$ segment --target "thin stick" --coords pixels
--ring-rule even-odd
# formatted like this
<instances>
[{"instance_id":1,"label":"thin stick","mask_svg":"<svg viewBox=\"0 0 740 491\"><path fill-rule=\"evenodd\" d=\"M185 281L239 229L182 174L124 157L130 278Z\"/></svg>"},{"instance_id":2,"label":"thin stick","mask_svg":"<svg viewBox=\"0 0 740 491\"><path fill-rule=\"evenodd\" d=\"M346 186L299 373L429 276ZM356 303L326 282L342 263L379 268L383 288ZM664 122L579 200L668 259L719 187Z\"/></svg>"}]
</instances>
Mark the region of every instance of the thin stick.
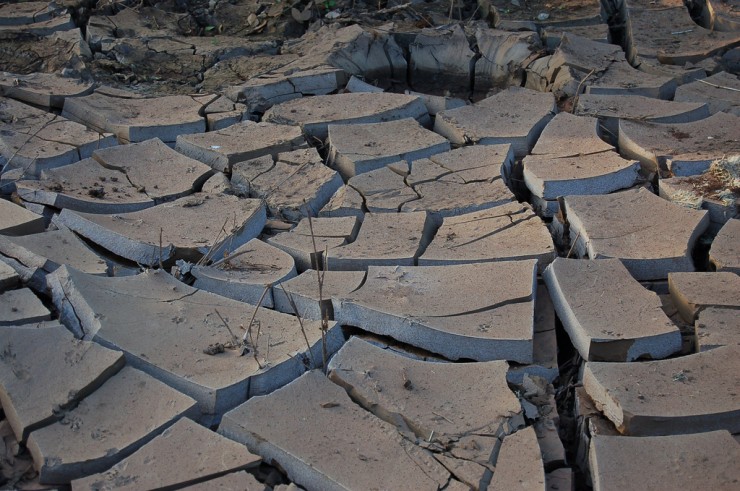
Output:
<instances>
[{"instance_id":1,"label":"thin stick","mask_svg":"<svg viewBox=\"0 0 740 491\"><path fill-rule=\"evenodd\" d=\"M228 217L217 234L215 241L214 242L209 249L206 254L199 259L196 265L202 265L206 263L210 258L209 256L213 253L218 243L222 233L227 233L225 228L228 221Z\"/></svg>"},{"instance_id":2,"label":"thin stick","mask_svg":"<svg viewBox=\"0 0 740 491\"><path fill-rule=\"evenodd\" d=\"M589 77L595 73L595 69L591 69L591 71L582 79L577 87L576 93L574 98L573 105L574 111L577 104L581 89L584 84Z\"/></svg>"},{"instance_id":3,"label":"thin stick","mask_svg":"<svg viewBox=\"0 0 740 491\"><path fill-rule=\"evenodd\" d=\"M291 293L285 290L282 284L279 284L279 286L288 299L289 303L295 314L298 320L300 327L302 333L304 338L311 361L313 367L316 367L315 361L312 354L311 348L304 326L302 319L298 311L297 305L295 303Z\"/></svg>"},{"instance_id":4,"label":"thin stick","mask_svg":"<svg viewBox=\"0 0 740 491\"><path fill-rule=\"evenodd\" d=\"M718 88L724 89L737 92L740 92L740 89L729 87L719 85L715 84L699 79L697 81L713 87Z\"/></svg>"},{"instance_id":5,"label":"thin stick","mask_svg":"<svg viewBox=\"0 0 740 491\"><path fill-rule=\"evenodd\" d=\"M258 359L257 352L257 343L259 339L259 335L261 330L261 323L258 327L257 340L255 341L252 336L252 326L255 320L255 318L267 292L272 286L271 284L268 284L263 291L253 313L252 317L251 317L246 331L242 338L242 341L245 342L248 336L249 339L249 343L252 348L253 353L253 357L257 363L260 369L264 368Z\"/></svg>"},{"instance_id":6,"label":"thin stick","mask_svg":"<svg viewBox=\"0 0 740 491\"><path fill-rule=\"evenodd\" d=\"M231 329L227 322L219 312L217 309L214 309L215 312L220 319L221 321L228 331L232 338L232 342L235 348L241 345L238 338Z\"/></svg>"},{"instance_id":7,"label":"thin stick","mask_svg":"<svg viewBox=\"0 0 740 491\"><path fill-rule=\"evenodd\" d=\"M328 355L327 351L326 332L328 329L328 319L322 308L321 330L322 348L322 358L324 373L327 369L327 361ZM310 210L307 205L303 204L306 206L306 214L308 219L310 232L314 251L314 257L318 258L318 250L316 242ZM323 303L323 275L317 264L317 269L316 267L319 296L319 302L320 310ZM327 266L328 261L324 257L324 270Z\"/></svg>"},{"instance_id":8,"label":"thin stick","mask_svg":"<svg viewBox=\"0 0 740 491\"><path fill-rule=\"evenodd\" d=\"M160 227L159 240L159 265L160 269L164 269L163 265L162 256L162 252L163 244L162 246L163 238L163 229L164 228Z\"/></svg>"},{"instance_id":9,"label":"thin stick","mask_svg":"<svg viewBox=\"0 0 740 491\"><path fill-rule=\"evenodd\" d=\"M581 233L579 230L575 238L567 255L566 254L566 258L570 258L572 253L574 250Z\"/></svg>"}]
</instances>

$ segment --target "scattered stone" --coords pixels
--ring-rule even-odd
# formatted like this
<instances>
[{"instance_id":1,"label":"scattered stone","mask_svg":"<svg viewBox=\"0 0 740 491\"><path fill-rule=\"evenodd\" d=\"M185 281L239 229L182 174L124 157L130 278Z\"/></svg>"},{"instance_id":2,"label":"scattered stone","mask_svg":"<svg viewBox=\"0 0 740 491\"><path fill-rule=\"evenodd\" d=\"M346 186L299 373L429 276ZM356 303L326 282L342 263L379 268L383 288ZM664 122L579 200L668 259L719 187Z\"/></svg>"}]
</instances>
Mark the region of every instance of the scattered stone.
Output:
<instances>
[{"instance_id":1,"label":"scattered stone","mask_svg":"<svg viewBox=\"0 0 740 491\"><path fill-rule=\"evenodd\" d=\"M666 279L669 272L695 271L691 255L697 239L708 228L709 218L704 211L690 210L673 204L656 196L645 188L638 188L605 195L583 196L568 196L563 199L564 209L570 230L570 240L574 243L573 249L577 257L594 259L609 258L619 258L637 280ZM646 227L644 223L645 210L650 210L651 227ZM663 237L671 237L671 241L664 241Z\"/></svg>"},{"instance_id":2,"label":"scattered stone","mask_svg":"<svg viewBox=\"0 0 740 491\"><path fill-rule=\"evenodd\" d=\"M89 342L76 340L69 331L57 323L56 326L42 329L23 327L0 327L3 355L0 360L0 400L6 417L18 441L25 442L30 432L50 424L62 416L64 412L94 391L110 377L120 370L125 363L123 354Z\"/></svg>"},{"instance_id":3,"label":"scattered stone","mask_svg":"<svg viewBox=\"0 0 740 491\"><path fill-rule=\"evenodd\" d=\"M178 259L197 261L204 253L211 257L223 257L227 251L231 251L259 235L266 221L264 205L257 199L240 199L235 196L196 194L137 212L99 215L63 210L58 220L73 231L116 255L146 266L152 266Z\"/></svg>"},{"instance_id":4,"label":"scattered stone","mask_svg":"<svg viewBox=\"0 0 740 491\"><path fill-rule=\"evenodd\" d=\"M700 312L708 307L719 307L740 309L740 299L738 295L740 288L740 276L731 272L719 272L705 273L697 272L695 273L669 273L668 278L668 284L670 295L682 318L688 323L694 323Z\"/></svg>"},{"instance_id":5,"label":"scattered stone","mask_svg":"<svg viewBox=\"0 0 740 491\"><path fill-rule=\"evenodd\" d=\"M93 131L80 124L8 98L0 98L0 155L0 161L5 173L9 170L21 170L21 177L38 177L42 170L63 166L91 156L94 150L115 145L115 139L104 132Z\"/></svg>"},{"instance_id":6,"label":"scattered stone","mask_svg":"<svg viewBox=\"0 0 740 491\"><path fill-rule=\"evenodd\" d=\"M189 272L197 279L192 286L229 298L254 305L258 304L268 308L274 308L273 293L275 286L297 275L293 258L285 252L258 239L253 239L242 246L234 250L216 265L206 266L194 265Z\"/></svg>"},{"instance_id":7,"label":"scattered stone","mask_svg":"<svg viewBox=\"0 0 740 491\"><path fill-rule=\"evenodd\" d=\"M660 298L640 285L618 259L582 260L557 258L545 271L543 276L560 319L573 344L585 361L632 361L642 358L657 359L664 358L680 350L682 344L680 331L663 312ZM609 293L618 290L618 297Z\"/></svg>"},{"instance_id":8,"label":"scattered stone","mask_svg":"<svg viewBox=\"0 0 740 491\"><path fill-rule=\"evenodd\" d=\"M430 454L402 437L393 426L377 418L355 404L343 389L332 383L321 372L313 371L267 396L250 400L225 415L219 428L219 433L245 444L267 461L274 462L285 471L291 481L309 489L335 489L404 488L437 490L447 484L450 475ZM301 401L301 412L295 411L295 401ZM307 427L305 421L312 421Z\"/></svg>"},{"instance_id":9,"label":"scattered stone","mask_svg":"<svg viewBox=\"0 0 740 491\"><path fill-rule=\"evenodd\" d=\"M328 125L329 163L339 171L344 178L348 179L356 175L381 168L387 164L401 160L411 163L416 160L450 150L450 143L443 137L425 129L413 118L378 123L339 125Z\"/></svg>"},{"instance_id":10,"label":"scattered stone","mask_svg":"<svg viewBox=\"0 0 740 491\"><path fill-rule=\"evenodd\" d=\"M680 86L676 89L675 101L686 102L703 103L708 105L708 109L711 114L719 112L726 112L740 117L740 98L736 95L740 88L740 82L736 75L732 75L723 71L701 80L697 80Z\"/></svg>"},{"instance_id":11,"label":"scattered stone","mask_svg":"<svg viewBox=\"0 0 740 491\"><path fill-rule=\"evenodd\" d=\"M23 200L61 209L65 208L90 213L123 213L141 210L163 202L170 201L193 193L196 189L200 189L213 172L207 165L187 157L171 149L157 138L140 143L120 146L94 151L92 159L85 159L77 163L42 172L40 181L22 181L17 184L17 192Z\"/></svg>"},{"instance_id":12,"label":"scattered stone","mask_svg":"<svg viewBox=\"0 0 740 491\"><path fill-rule=\"evenodd\" d=\"M591 439L589 465L595 490L648 488L683 489L733 489L740 478L737 462L740 457L740 446L727 431L713 431L699 434L633 438L618 436L596 436Z\"/></svg>"},{"instance_id":13,"label":"scattered stone","mask_svg":"<svg viewBox=\"0 0 740 491\"><path fill-rule=\"evenodd\" d=\"M740 317L736 308L707 307L701 311L698 315L695 323L694 340L697 352L707 351L721 346L734 345L740 345Z\"/></svg>"},{"instance_id":14,"label":"scattered stone","mask_svg":"<svg viewBox=\"0 0 740 491\"><path fill-rule=\"evenodd\" d=\"M491 209L445 218L432 241L418 261L420 266L439 265L532 259L537 259L540 272L557 256L552 238L546 227L526 204L508 203Z\"/></svg>"},{"instance_id":15,"label":"scattered stone","mask_svg":"<svg viewBox=\"0 0 740 491\"><path fill-rule=\"evenodd\" d=\"M107 95L97 92L87 96L65 99L63 116L102 133L114 133L120 142L128 143L141 142L155 137L167 143L175 142L177 137L182 134L201 133L206 130L206 123L200 112L205 104L192 96L166 96L154 98L129 98Z\"/></svg>"},{"instance_id":16,"label":"scattered stone","mask_svg":"<svg viewBox=\"0 0 740 491\"><path fill-rule=\"evenodd\" d=\"M345 93L333 95L309 97L290 101L274 106L265 113L264 121L272 123L299 126L307 137L323 141L328 137L328 125L374 123L409 118L413 118L423 125L428 125L430 119L424 104L419 97L390 93Z\"/></svg>"},{"instance_id":17,"label":"scattered stone","mask_svg":"<svg viewBox=\"0 0 740 491\"><path fill-rule=\"evenodd\" d=\"M343 296L351 293L361 286L365 278L366 273L362 271L319 271L308 269L296 277L288 280L273 289L275 309L281 312L300 316L305 319L320 320L325 317L330 320L334 318L331 300L332 296ZM318 275L321 276L322 289L320 297L318 283Z\"/></svg>"},{"instance_id":18,"label":"scattered stone","mask_svg":"<svg viewBox=\"0 0 740 491\"><path fill-rule=\"evenodd\" d=\"M46 484L61 484L103 471L134 452L183 416L192 414L197 407L194 400L144 373L131 367L124 367L119 373L112 377L93 393L82 399L77 407L65 413L60 421L32 432L28 439L27 445L40 476L40 482Z\"/></svg>"},{"instance_id":19,"label":"scattered stone","mask_svg":"<svg viewBox=\"0 0 740 491\"><path fill-rule=\"evenodd\" d=\"M158 436L125 459L119 462L105 472L74 481L72 485L76 490L121 489L160 489L175 486L179 488L197 483L208 482L223 475L237 471L256 467L260 462L260 458L252 454L245 447L201 426L187 418L181 418Z\"/></svg>"},{"instance_id":20,"label":"scattered stone","mask_svg":"<svg viewBox=\"0 0 740 491\"><path fill-rule=\"evenodd\" d=\"M491 489L502 490L508 489L545 490L545 473L537 437L533 427L527 427L505 437L501 445L496 463L496 469L489 485Z\"/></svg>"},{"instance_id":21,"label":"scattered stone","mask_svg":"<svg viewBox=\"0 0 740 491\"><path fill-rule=\"evenodd\" d=\"M355 326L367 331L386 336L441 355L451 360L463 358L484 361L503 359L523 363L532 363L532 348L536 261L526 260L462 265L411 267L401 266L370 267L364 285L349 295L332 298L335 320L344 325Z\"/></svg>"},{"instance_id":22,"label":"scattered stone","mask_svg":"<svg viewBox=\"0 0 740 491\"><path fill-rule=\"evenodd\" d=\"M358 231L360 222L354 217L325 217L312 219L313 235L308 224L308 218L302 219L294 229L286 233L281 233L267 239L267 242L288 253L294 258L298 270L302 272L312 268L323 270L325 251L345 244L349 241L354 241Z\"/></svg>"},{"instance_id":23,"label":"scattered stone","mask_svg":"<svg viewBox=\"0 0 740 491\"><path fill-rule=\"evenodd\" d=\"M77 97L87 95L93 91L94 87L92 83L76 79L63 77L57 74L47 73L36 73L25 75L3 72L0 76L0 95L18 100L36 106L61 109L66 97Z\"/></svg>"},{"instance_id":24,"label":"scattered stone","mask_svg":"<svg viewBox=\"0 0 740 491\"><path fill-rule=\"evenodd\" d=\"M0 199L0 234L12 236L28 235L42 232L46 229L45 222L43 217L25 209L24 208L4 199Z\"/></svg>"},{"instance_id":25,"label":"scattered stone","mask_svg":"<svg viewBox=\"0 0 740 491\"><path fill-rule=\"evenodd\" d=\"M27 236L11 237L0 236L0 257L11 264L24 283L40 292L46 292L46 274L53 272L62 265L68 265L86 273L105 276L108 272L108 264L73 233L65 229L44 232Z\"/></svg>"},{"instance_id":26,"label":"scattered stone","mask_svg":"<svg viewBox=\"0 0 740 491\"><path fill-rule=\"evenodd\" d=\"M707 351L672 359L635 363L610 363L590 362L586 364L583 376L584 387L597 406L614 424L622 434L634 436L657 436L705 432L724 429L736 434L740 429L740 397L736 390L740 380L740 376L734 368L740 354L740 346L726 346Z\"/></svg>"},{"instance_id":27,"label":"scattered stone","mask_svg":"<svg viewBox=\"0 0 740 491\"><path fill-rule=\"evenodd\" d=\"M526 155L534 145L542 130L555 112L555 101L551 94L514 87L510 88L471 106L460 107L439 113L435 119L434 131L446 137L452 144L461 145L472 143L487 145L507 143L511 144L515 157L520 158Z\"/></svg>"},{"instance_id":28,"label":"scattered stone","mask_svg":"<svg viewBox=\"0 0 740 491\"><path fill-rule=\"evenodd\" d=\"M709 254L709 260L713 267L718 271L730 271L740 275L740 219L732 219L727 221L716 236L710 247Z\"/></svg>"},{"instance_id":29,"label":"scattered stone","mask_svg":"<svg viewBox=\"0 0 740 491\"><path fill-rule=\"evenodd\" d=\"M705 101L679 102L678 93L685 85L677 89L675 101L670 101L635 95L616 95L582 94L578 97L575 113L581 116L596 117L608 132L616 138L619 134L619 121L624 120L668 124L687 123L706 118L715 111L710 111L710 107Z\"/></svg>"},{"instance_id":30,"label":"scattered stone","mask_svg":"<svg viewBox=\"0 0 740 491\"><path fill-rule=\"evenodd\" d=\"M315 216L329 201L333 195L343 184L340 175L326 166L315 147L277 154L274 160L269 156L238 163L234 166L231 181L235 189L251 197L264 199L271 216L291 222L297 222L309 214Z\"/></svg>"},{"instance_id":31,"label":"scattered stone","mask_svg":"<svg viewBox=\"0 0 740 491\"><path fill-rule=\"evenodd\" d=\"M412 359L375 346L354 336L345 345L329 363L329 378L348 391L354 401L388 423L396 425L401 433L410 432L423 441L437 443L450 452L464 437L482 433L495 434L505 427L523 424L522 409L517 398L507 385L506 376L508 365L503 361L460 364L431 362ZM471 461L488 463L492 449L483 447Z\"/></svg>"},{"instance_id":32,"label":"scattered stone","mask_svg":"<svg viewBox=\"0 0 740 491\"><path fill-rule=\"evenodd\" d=\"M302 330L297 318L265 309L255 311L256 307L190 287L161 271L148 271L136 276L117 278L104 278L88 275L63 267L49 277L53 300L63 322L80 337L92 339L106 346L124 351L129 363L196 399L205 418L213 418L217 421L223 413L252 396L265 394L289 382L309 368L321 362L321 330L319 321L304 321ZM327 354L331 355L343 342L341 331L331 322L326 333ZM210 355L203 352L207 347L221 343L226 348L221 354ZM157 330L151 330L152 318L157 320ZM306 341L312 346L309 354ZM246 344L241 343L246 332Z\"/></svg>"},{"instance_id":33,"label":"scattered stone","mask_svg":"<svg viewBox=\"0 0 740 491\"><path fill-rule=\"evenodd\" d=\"M740 118L726 113L717 113L709 117L695 122L679 124L659 124L635 121L619 121L619 152L627 158L634 158L640 161L644 169L654 172L659 168L666 168L669 160L672 166L703 163L706 165L727 155L740 154L740 142L734 129L740 125Z\"/></svg>"},{"instance_id":34,"label":"scattered stone","mask_svg":"<svg viewBox=\"0 0 740 491\"><path fill-rule=\"evenodd\" d=\"M291 126L245 121L226 128L202 134L192 134L178 136L175 149L181 153L206 164L221 172L231 172L232 166L236 163L267 155L275 157L280 153L293 151L306 145L300 129Z\"/></svg>"},{"instance_id":35,"label":"scattered stone","mask_svg":"<svg viewBox=\"0 0 740 491\"><path fill-rule=\"evenodd\" d=\"M391 214L387 213L367 214L355 241L349 244L335 247L329 250L326 258L328 269L335 270L365 270L370 266L409 266L414 265L432 238L433 233L431 220L427 212L409 212L411 213Z\"/></svg>"},{"instance_id":36,"label":"scattered stone","mask_svg":"<svg viewBox=\"0 0 740 491\"><path fill-rule=\"evenodd\" d=\"M10 290L4 293L0 294L0 326L6 326L19 325L43 321L51 319L51 313L42 303L40 299L28 287L15 290Z\"/></svg>"},{"instance_id":37,"label":"scattered stone","mask_svg":"<svg viewBox=\"0 0 740 491\"><path fill-rule=\"evenodd\" d=\"M475 64L475 54L471 48L465 32L459 24L453 24L448 27L438 28L426 28L421 30L409 46L409 72L410 82L418 91L419 86L427 92L439 87L462 87L469 88L471 81L471 71ZM460 95L468 96L466 92Z\"/></svg>"}]
</instances>

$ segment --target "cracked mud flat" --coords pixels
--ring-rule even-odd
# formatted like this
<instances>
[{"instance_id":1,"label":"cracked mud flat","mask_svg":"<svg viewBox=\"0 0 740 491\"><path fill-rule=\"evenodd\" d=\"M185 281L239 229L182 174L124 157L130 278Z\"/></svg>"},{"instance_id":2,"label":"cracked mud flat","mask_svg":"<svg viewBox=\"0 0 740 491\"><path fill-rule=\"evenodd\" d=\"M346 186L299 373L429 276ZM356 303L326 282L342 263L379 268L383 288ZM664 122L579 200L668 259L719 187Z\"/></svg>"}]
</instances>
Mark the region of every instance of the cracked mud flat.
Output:
<instances>
[{"instance_id":1,"label":"cracked mud flat","mask_svg":"<svg viewBox=\"0 0 740 491\"><path fill-rule=\"evenodd\" d=\"M277 490L380 489L485 490L738 489L740 448L740 277L740 113L740 13L719 0L693 1L690 12L680 0L571 0L557 3L503 1L405 3L334 0L318 4L235 0L224 2L104 3L73 0L0 4L0 489L234 489Z\"/></svg>"}]
</instances>

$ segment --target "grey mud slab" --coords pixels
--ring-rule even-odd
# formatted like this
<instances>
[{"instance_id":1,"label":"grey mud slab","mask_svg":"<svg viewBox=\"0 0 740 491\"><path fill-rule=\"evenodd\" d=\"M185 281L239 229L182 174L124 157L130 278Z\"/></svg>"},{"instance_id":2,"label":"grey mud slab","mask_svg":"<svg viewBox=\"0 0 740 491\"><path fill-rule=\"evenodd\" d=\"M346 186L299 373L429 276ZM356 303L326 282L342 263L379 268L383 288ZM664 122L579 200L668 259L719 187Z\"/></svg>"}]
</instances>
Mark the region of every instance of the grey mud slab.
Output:
<instances>
[{"instance_id":1,"label":"grey mud slab","mask_svg":"<svg viewBox=\"0 0 740 491\"><path fill-rule=\"evenodd\" d=\"M211 257L222 257L224 252L232 250L259 235L266 222L266 211L260 199L240 199L235 196L197 193L174 201L136 212L116 214L90 214L63 210L59 217L61 223L85 238L119 256L146 266L152 266L178 258L197 260L202 255L210 252Z\"/></svg>"},{"instance_id":2,"label":"grey mud slab","mask_svg":"<svg viewBox=\"0 0 740 491\"><path fill-rule=\"evenodd\" d=\"M740 97L737 96L737 91L740 91L740 81L737 76L724 72L720 72L709 77L679 86L676 90L675 101L700 103L704 103L708 105L709 111L713 114L719 112L726 112L740 117Z\"/></svg>"},{"instance_id":3,"label":"grey mud slab","mask_svg":"<svg viewBox=\"0 0 740 491\"><path fill-rule=\"evenodd\" d=\"M740 459L740 446L727 431L714 431L698 434L634 438L618 436L595 435L590 442L589 463L595 491L606 491L632 489L707 489L729 491L736 489L740 478L740 472L737 463Z\"/></svg>"},{"instance_id":4,"label":"grey mud slab","mask_svg":"<svg viewBox=\"0 0 740 491\"><path fill-rule=\"evenodd\" d=\"M731 219L723 226L710 246L709 257L710 262L717 271L729 271L740 275L740 219Z\"/></svg>"},{"instance_id":5,"label":"grey mud slab","mask_svg":"<svg viewBox=\"0 0 740 491\"><path fill-rule=\"evenodd\" d=\"M452 360L463 358L484 361L503 359L523 363L532 363L536 260L524 260L462 265L405 267L401 266L370 267L365 282L360 289L344 297L332 297L335 321L395 339L444 356Z\"/></svg>"},{"instance_id":6,"label":"grey mud slab","mask_svg":"<svg viewBox=\"0 0 740 491\"><path fill-rule=\"evenodd\" d=\"M247 445L250 451L259 454L265 461L277 463L296 484L309 490L378 489L405 488L423 490L436 490L447 485L449 473L426 451L405 440L393 426L377 418L354 403L342 388L332 383L320 372L312 371L267 396L253 398L225 415L219 428L219 433ZM301 410L296 412L295 401L301 401Z\"/></svg>"},{"instance_id":7,"label":"grey mud slab","mask_svg":"<svg viewBox=\"0 0 740 491\"><path fill-rule=\"evenodd\" d=\"M0 327L2 354L0 358L0 403L18 441L24 442L31 431L54 422L59 417L58 412L72 406L94 391L125 364L123 353L107 349L97 344L75 339L69 331L61 326L38 329L34 327Z\"/></svg>"},{"instance_id":8,"label":"grey mud slab","mask_svg":"<svg viewBox=\"0 0 740 491\"><path fill-rule=\"evenodd\" d=\"M578 256L592 259L617 258L621 260L633 276L639 280L665 279L670 272L695 271L691 255L697 240L710 224L707 212L688 209L669 202L643 188L639 188L606 195L570 196L564 198L566 220L570 226L570 241L575 242L574 249ZM651 210L651 223L649 227L644 224L645 210ZM670 237L670 242L664 239Z\"/></svg>"},{"instance_id":9,"label":"grey mud slab","mask_svg":"<svg viewBox=\"0 0 740 491\"><path fill-rule=\"evenodd\" d=\"M413 118L423 125L429 125L430 119L426 107L420 98L408 95L388 93L346 93L297 99L274 106L265 113L263 121L279 124L299 125L307 137L325 140L328 135L328 125L333 124L375 123L408 118Z\"/></svg>"},{"instance_id":10,"label":"grey mud slab","mask_svg":"<svg viewBox=\"0 0 740 491\"><path fill-rule=\"evenodd\" d=\"M42 232L46 229L43 217L5 199L0 199L0 234L4 235L15 236L26 235Z\"/></svg>"},{"instance_id":11,"label":"grey mud slab","mask_svg":"<svg viewBox=\"0 0 740 491\"><path fill-rule=\"evenodd\" d=\"M197 405L193 399L173 389L140 371L130 367L125 367L93 393L81 401L79 405L65 414L62 420L32 433L27 442L42 484L61 484L103 471L135 451L184 415L192 415Z\"/></svg>"},{"instance_id":12,"label":"grey mud slab","mask_svg":"<svg viewBox=\"0 0 740 491\"><path fill-rule=\"evenodd\" d=\"M493 208L444 219L434 238L418 261L419 266L456 264L529 259L537 259L540 272L557 256L552 238L544 223L532 211L526 204L510 203Z\"/></svg>"},{"instance_id":13,"label":"grey mud slab","mask_svg":"<svg viewBox=\"0 0 740 491\"><path fill-rule=\"evenodd\" d=\"M318 276L316 270L308 269L298 276L276 286L273 292L276 311L296 315L296 308L298 315L305 319L321 320L326 312L329 319L333 319L333 313L331 301L332 296L344 296L354 291L361 286L367 274L363 271L321 271L322 285L321 298L318 289Z\"/></svg>"},{"instance_id":14,"label":"grey mud slab","mask_svg":"<svg viewBox=\"0 0 740 491\"><path fill-rule=\"evenodd\" d=\"M668 288L674 304L684 320L689 323L693 323L701 311L708 307L721 307L735 309L740 317L740 276L731 272L696 272L694 273L671 273L668 277Z\"/></svg>"},{"instance_id":15,"label":"grey mud slab","mask_svg":"<svg viewBox=\"0 0 740 491\"><path fill-rule=\"evenodd\" d=\"M230 172L232 167L235 163L267 155L277 156L279 153L292 151L306 145L305 140L300 129L294 126L278 125L264 122L260 123L245 121L220 130L201 134L179 135L175 149L183 154L200 161L222 172Z\"/></svg>"},{"instance_id":16,"label":"grey mud slab","mask_svg":"<svg viewBox=\"0 0 740 491\"><path fill-rule=\"evenodd\" d=\"M27 288L22 288L15 290L10 290L4 293L0 294L0 326L19 325L43 321L51 319L51 313L31 289Z\"/></svg>"},{"instance_id":17,"label":"grey mud slab","mask_svg":"<svg viewBox=\"0 0 740 491\"><path fill-rule=\"evenodd\" d=\"M170 489L208 481L226 474L257 467L262 459L250 453L243 445L226 438L186 418L181 418L158 436L125 459L104 472L72 482L73 490L115 490Z\"/></svg>"},{"instance_id":18,"label":"grey mud slab","mask_svg":"<svg viewBox=\"0 0 740 491\"><path fill-rule=\"evenodd\" d=\"M636 363L613 363L591 362L586 364L583 376L584 388L597 406L622 434L634 436L655 436L694 433L725 429L733 433L740 431L740 396L737 392L740 376L737 368L740 358L740 346L726 346L699 353L671 359Z\"/></svg>"},{"instance_id":19,"label":"grey mud slab","mask_svg":"<svg viewBox=\"0 0 740 491\"><path fill-rule=\"evenodd\" d=\"M695 336L694 340L697 352L705 351L722 346L735 345L740 345L740 312L736 309L732 309L716 307L708 307L700 312L695 323Z\"/></svg>"},{"instance_id":20,"label":"grey mud slab","mask_svg":"<svg viewBox=\"0 0 740 491\"><path fill-rule=\"evenodd\" d=\"M507 385L506 374L509 365L503 361L457 364L416 360L373 345L354 336L340 350L329 364L329 379L346 389L353 400L372 413L403 431L409 430L422 440L439 443L452 453L461 440L480 434L494 434L507 425L515 426L523 422L521 404ZM471 461L488 464L492 449L484 445Z\"/></svg>"},{"instance_id":21,"label":"grey mud slab","mask_svg":"<svg viewBox=\"0 0 740 491\"><path fill-rule=\"evenodd\" d=\"M491 490L510 490L545 491L545 474L541 451L535 430L530 426L505 437L501 446L496 464L496 469L489 485Z\"/></svg>"},{"instance_id":22,"label":"grey mud slab","mask_svg":"<svg viewBox=\"0 0 740 491\"><path fill-rule=\"evenodd\" d=\"M474 143L485 145L507 143L511 144L515 156L520 159L529 152L547 123L552 117L556 109L553 94L520 88L510 88L471 106L467 106L442 112L436 115L434 131L444 136L454 144L459 145Z\"/></svg>"},{"instance_id":23,"label":"grey mud slab","mask_svg":"<svg viewBox=\"0 0 740 491\"><path fill-rule=\"evenodd\" d=\"M63 77L57 74L47 73L36 73L25 75L14 74L3 72L0 76L0 90L4 96L19 100L26 103L38 106L62 109L65 98L83 96L93 92L94 84L73 78Z\"/></svg>"},{"instance_id":24,"label":"grey mud slab","mask_svg":"<svg viewBox=\"0 0 740 491\"><path fill-rule=\"evenodd\" d=\"M387 164L401 160L409 162L450 150L450 144L444 137L425 129L413 117L399 120L379 123L340 125L328 125L329 162L347 179L359 174L378 169Z\"/></svg>"},{"instance_id":25,"label":"grey mud slab","mask_svg":"<svg viewBox=\"0 0 740 491\"><path fill-rule=\"evenodd\" d=\"M129 363L196 399L204 415L216 418L252 395L264 394L291 381L321 359L321 331L319 321L304 321L305 338L297 318L266 309L259 309L246 340L247 353L242 357L242 349L228 349L229 345L241 340L250 324L255 306L196 289L178 281L164 272L148 271L136 276L117 278L104 278L88 275L62 267L50 277L52 296L64 322L79 335L125 352ZM326 338L329 355L339 348L343 340L340 330L334 323L330 323ZM224 348L222 352L211 352L219 342ZM153 318L158 329L152 329ZM312 352L307 352L307 340Z\"/></svg>"},{"instance_id":26,"label":"grey mud slab","mask_svg":"<svg viewBox=\"0 0 740 491\"><path fill-rule=\"evenodd\" d=\"M662 310L660 297L641 286L618 259L583 260L558 258L545 271L543 276L558 314L572 342L585 361L632 361L642 358L658 359L666 357L680 350L682 345L681 332ZM619 295L613 295L614 290L619 291Z\"/></svg>"}]
</instances>

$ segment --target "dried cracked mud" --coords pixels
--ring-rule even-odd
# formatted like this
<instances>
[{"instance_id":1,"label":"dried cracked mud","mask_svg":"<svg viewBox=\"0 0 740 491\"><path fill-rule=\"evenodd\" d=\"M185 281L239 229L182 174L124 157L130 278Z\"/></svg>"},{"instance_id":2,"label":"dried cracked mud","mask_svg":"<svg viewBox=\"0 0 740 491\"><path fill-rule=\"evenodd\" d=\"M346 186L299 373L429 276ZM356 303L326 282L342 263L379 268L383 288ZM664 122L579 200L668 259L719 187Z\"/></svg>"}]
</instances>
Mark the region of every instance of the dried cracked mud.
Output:
<instances>
[{"instance_id":1,"label":"dried cracked mud","mask_svg":"<svg viewBox=\"0 0 740 491\"><path fill-rule=\"evenodd\" d=\"M719 0L618 0L417 2L202 0L100 2L65 0L0 4L0 489L41 490L185 489L266 491L367 489L504 490L740 489L740 466L740 13L736 3Z\"/></svg>"}]
</instances>

